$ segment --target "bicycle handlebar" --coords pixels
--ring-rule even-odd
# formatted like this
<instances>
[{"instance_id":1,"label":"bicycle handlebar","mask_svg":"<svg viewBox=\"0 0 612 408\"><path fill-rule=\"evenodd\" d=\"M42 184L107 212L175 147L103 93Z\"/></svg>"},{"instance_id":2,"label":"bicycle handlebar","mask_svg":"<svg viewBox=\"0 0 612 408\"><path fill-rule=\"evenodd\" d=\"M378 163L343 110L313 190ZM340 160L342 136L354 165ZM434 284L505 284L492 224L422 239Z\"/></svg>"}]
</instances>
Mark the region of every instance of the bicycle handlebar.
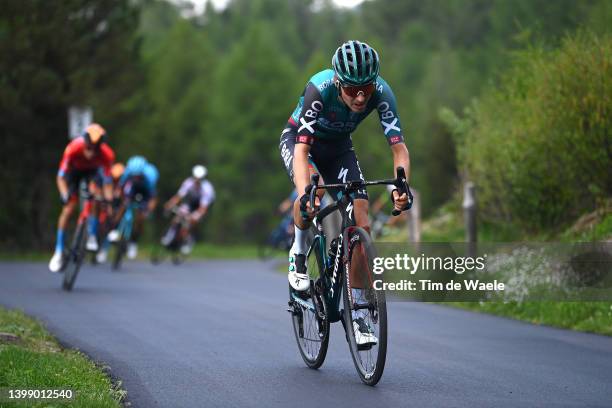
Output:
<instances>
[{"instance_id":1,"label":"bicycle handlebar","mask_svg":"<svg viewBox=\"0 0 612 408\"><path fill-rule=\"evenodd\" d=\"M370 181L356 180L343 183L328 184L318 185L319 178L319 174L314 173L311 177L311 183L306 188L306 193L309 194L310 206L314 209L316 194L316 190L322 189L341 188L348 192L354 191L367 186L378 185L394 185L400 194L406 193L408 197L408 203L405 209L401 211L395 210L392 211L392 215L395 216L399 215L402 211L409 210L412 206L414 199L406 179L406 174L404 168L399 165L396 169L397 178L393 179L377 180Z\"/></svg>"}]
</instances>

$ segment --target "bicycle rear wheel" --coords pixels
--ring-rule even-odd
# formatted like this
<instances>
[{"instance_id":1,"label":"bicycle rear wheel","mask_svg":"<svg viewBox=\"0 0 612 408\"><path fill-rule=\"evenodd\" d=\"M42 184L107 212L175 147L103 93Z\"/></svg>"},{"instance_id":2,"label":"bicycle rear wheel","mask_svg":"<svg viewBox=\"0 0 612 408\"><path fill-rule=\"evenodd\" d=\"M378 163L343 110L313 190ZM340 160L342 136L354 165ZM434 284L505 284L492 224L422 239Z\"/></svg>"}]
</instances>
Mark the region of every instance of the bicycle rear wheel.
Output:
<instances>
[{"instance_id":1,"label":"bicycle rear wheel","mask_svg":"<svg viewBox=\"0 0 612 408\"><path fill-rule=\"evenodd\" d=\"M330 325L327 315L327 307L324 298L324 287L322 279L324 275L324 264L323 260L324 252L320 240L316 239L311 246L307 256L308 271L311 278L310 290L303 292L296 292L289 286L290 297L288 310L291 314L295 337L301 356L308 367L318 369L324 362L328 348Z\"/></svg>"},{"instance_id":2,"label":"bicycle rear wheel","mask_svg":"<svg viewBox=\"0 0 612 408\"><path fill-rule=\"evenodd\" d=\"M348 268L344 268L343 290L344 306L344 325L353 361L361 380L368 385L376 385L381 377L385 366L387 342L387 324L386 301L384 292L373 289L372 278L372 264L375 257L375 249L368 233L361 228L356 227L350 231L347 241L349 247L344 249L348 260ZM355 328L364 325L378 341L364 344L358 344L356 339ZM357 289L358 296L353 296L353 289Z\"/></svg>"},{"instance_id":3,"label":"bicycle rear wheel","mask_svg":"<svg viewBox=\"0 0 612 408\"><path fill-rule=\"evenodd\" d=\"M182 254L179 249L179 251L173 253L172 256L172 263L177 266L182 264L186 259L186 255Z\"/></svg>"},{"instance_id":4,"label":"bicycle rear wheel","mask_svg":"<svg viewBox=\"0 0 612 408\"><path fill-rule=\"evenodd\" d=\"M84 223L80 223L75 231L69 255L68 256L68 261L72 263L66 269L64 273L62 288L66 291L70 291L72 290L85 255L86 228Z\"/></svg>"}]
</instances>

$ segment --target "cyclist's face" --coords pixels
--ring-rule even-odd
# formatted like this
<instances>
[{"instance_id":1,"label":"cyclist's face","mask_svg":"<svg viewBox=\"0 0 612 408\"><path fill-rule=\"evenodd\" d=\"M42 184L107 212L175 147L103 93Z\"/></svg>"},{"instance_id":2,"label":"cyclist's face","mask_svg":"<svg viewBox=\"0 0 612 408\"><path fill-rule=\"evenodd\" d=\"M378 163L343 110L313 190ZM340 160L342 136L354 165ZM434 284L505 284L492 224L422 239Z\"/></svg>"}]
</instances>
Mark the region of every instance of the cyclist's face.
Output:
<instances>
[{"instance_id":1,"label":"cyclist's face","mask_svg":"<svg viewBox=\"0 0 612 408\"><path fill-rule=\"evenodd\" d=\"M358 87L348 87L340 86L341 92L341 97L345 104L354 112L363 112L366 108L368 102L371 97L374 90L374 84L370 84L370 85Z\"/></svg>"}]
</instances>

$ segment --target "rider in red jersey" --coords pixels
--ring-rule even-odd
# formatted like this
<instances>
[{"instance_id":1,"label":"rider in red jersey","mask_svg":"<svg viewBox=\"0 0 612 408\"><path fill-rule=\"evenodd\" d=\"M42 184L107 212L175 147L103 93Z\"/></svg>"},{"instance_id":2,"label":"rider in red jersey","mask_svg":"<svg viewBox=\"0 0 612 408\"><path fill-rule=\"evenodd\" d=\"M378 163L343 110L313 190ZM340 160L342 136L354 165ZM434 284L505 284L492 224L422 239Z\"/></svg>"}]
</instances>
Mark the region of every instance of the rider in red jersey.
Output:
<instances>
[{"instance_id":1,"label":"rider in red jersey","mask_svg":"<svg viewBox=\"0 0 612 408\"><path fill-rule=\"evenodd\" d=\"M83 136L75 139L69 143L64 152L56 179L61 201L63 205L58 221L57 240L54 254L49 264L50 272L58 272L62 269L63 261L64 238L66 226L78 203L79 186L82 180L87 182L90 192L95 195L99 195L102 187L104 199L110 202L112 198L112 184L110 183L111 169L115 156L114 152L106 142L106 132L103 127L93 122L87 128ZM89 250L96 251L98 247L96 236L96 231L98 220L97 215L98 209L94 202L94 208L88 222L88 233L89 237L85 247ZM102 186L98 185L93 181L99 173L102 177Z\"/></svg>"}]
</instances>

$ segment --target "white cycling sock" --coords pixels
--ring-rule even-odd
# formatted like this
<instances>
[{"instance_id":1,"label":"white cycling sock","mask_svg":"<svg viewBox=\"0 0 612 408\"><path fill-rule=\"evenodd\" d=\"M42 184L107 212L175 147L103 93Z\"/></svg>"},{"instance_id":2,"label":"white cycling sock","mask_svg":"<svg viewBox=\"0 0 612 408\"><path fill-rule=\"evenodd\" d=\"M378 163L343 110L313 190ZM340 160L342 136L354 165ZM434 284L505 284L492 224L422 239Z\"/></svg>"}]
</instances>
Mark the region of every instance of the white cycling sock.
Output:
<instances>
[{"instance_id":1,"label":"white cycling sock","mask_svg":"<svg viewBox=\"0 0 612 408\"><path fill-rule=\"evenodd\" d=\"M364 295L363 293L363 289L359 288L351 288L352 295L354 304L355 303L365 303ZM352 317L353 319L364 318L365 314L364 309L360 309L356 310L352 310Z\"/></svg>"},{"instance_id":2,"label":"white cycling sock","mask_svg":"<svg viewBox=\"0 0 612 408\"><path fill-rule=\"evenodd\" d=\"M295 237L291 252L293 254L305 254L307 250L306 245L307 236L308 230L306 229L302 230L295 225Z\"/></svg>"}]
</instances>

